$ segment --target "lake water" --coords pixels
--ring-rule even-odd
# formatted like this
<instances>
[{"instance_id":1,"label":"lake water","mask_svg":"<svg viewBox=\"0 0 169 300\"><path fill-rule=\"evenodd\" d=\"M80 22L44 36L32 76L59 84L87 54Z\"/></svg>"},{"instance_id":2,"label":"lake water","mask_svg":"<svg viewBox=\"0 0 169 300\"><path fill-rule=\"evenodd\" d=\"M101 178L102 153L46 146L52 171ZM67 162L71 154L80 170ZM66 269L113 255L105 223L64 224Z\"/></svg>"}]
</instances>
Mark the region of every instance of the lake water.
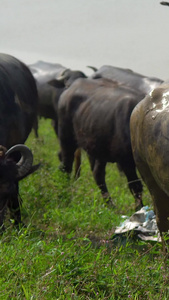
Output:
<instances>
[{"instance_id":1,"label":"lake water","mask_svg":"<svg viewBox=\"0 0 169 300\"><path fill-rule=\"evenodd\" d=\"M33 63L39 60L60 63L67 67L74 69L80 69L84 71L89 75L91 71L85 67L89 65L99 67L105 64L132 69L137 72L147 75L155 76L164 79L169 79L169 7L160 5L160 0L51 0L0 0L1 7L0 14L0 52L8 53L13 55L27 63Z\"/></svg>"}]
</instances>

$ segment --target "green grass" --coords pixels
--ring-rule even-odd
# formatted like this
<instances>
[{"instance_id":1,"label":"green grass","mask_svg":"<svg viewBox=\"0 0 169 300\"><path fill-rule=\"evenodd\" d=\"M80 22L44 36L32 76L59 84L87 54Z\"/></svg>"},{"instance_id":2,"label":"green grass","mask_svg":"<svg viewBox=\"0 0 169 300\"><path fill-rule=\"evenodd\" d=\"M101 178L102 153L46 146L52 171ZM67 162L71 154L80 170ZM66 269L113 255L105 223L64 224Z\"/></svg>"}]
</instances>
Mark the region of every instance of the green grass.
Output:
<instances>
[{"instance_id":1,"label":"green grass","mask_svg":"<svg viewBox=\"0 0 169 300\"><path fill-rule=\"evenodd\" d=\"M105 206L99 191L92 176L86 155L83 153L81 177L75 182L72 175L70 179L58 169L59 163L57 156L59 145L49 120L40 119L39 139L35 139L33 132L26 143L33 151L35 164L41 162L41 166L39 170L25 179L20 184L20 194L23 200L22 213L22 221L28 226L17 231L6 218L6 232L1 236L0 243L0 299L90 299L169 299L169 267L168 260L165 264L160 243L151 243L124 239L120 241L112 239L115 227L121 223L121 215L131 215L134 211L134 200L129 191L127 185L126 178L120 175L115 165L111 164L107 166L106 180L111 194L117 207L113 210ZM144 204L151 205L150 197L145 187L144 196Z\"/></svg>"}]
</instances>

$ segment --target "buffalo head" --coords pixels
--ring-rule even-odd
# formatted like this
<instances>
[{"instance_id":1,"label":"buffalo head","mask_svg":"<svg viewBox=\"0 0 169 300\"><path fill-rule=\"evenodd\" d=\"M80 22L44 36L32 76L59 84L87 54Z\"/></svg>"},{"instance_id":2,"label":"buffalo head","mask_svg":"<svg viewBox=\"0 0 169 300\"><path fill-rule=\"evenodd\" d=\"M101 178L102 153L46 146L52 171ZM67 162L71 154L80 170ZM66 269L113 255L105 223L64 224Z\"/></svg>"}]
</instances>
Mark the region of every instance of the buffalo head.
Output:
<instances>
[{"instance_id":1,"label":"buffalo head","mask_svg":"<svg viewBox=\"0 0 169 300\"><path fill-rule=\"evenodd\" d=\"M87 77L83 72L79 71L72 71L71 69L67 69L63 71L62 72L57 78L56 78L58 82L61 82L59 83L64 85L63 86L67 88L68 87L77 79L80 78L87 78Z\"/></svg>"},{"instance_id":2,"label":"buffalo head","mask_svg":"<svg viewBox=\"0 0 169 300\"><path fill-rule=\"evenodd\" d=\"M0 145L0 225L3 229L4 225L3 224L7 207L9 208L11 216L15 221L16 225L17 225L21 222L20 205L18 198L18 183L19 181L35 171L36 171L39 165L32 166L33 162L33 155L30 149L26 146L22 144L19 144L14 146L7 150L4 146Z\"/></svg>"}]
</instances>

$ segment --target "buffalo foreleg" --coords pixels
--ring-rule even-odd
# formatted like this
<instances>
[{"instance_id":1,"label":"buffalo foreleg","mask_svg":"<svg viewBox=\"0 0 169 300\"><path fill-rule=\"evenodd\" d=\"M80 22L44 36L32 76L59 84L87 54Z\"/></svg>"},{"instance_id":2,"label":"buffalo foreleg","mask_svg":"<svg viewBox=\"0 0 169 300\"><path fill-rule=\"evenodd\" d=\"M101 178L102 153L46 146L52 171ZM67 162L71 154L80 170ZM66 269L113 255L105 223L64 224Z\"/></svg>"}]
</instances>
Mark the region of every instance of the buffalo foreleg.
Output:
<instances>
[{"instance_id":1,"label":"buffalo foreleg","mask_svg":"<svg viewBox=\"0 0 169 300\"><path fill-rule=\"evenodd\" d=\"M69 151L64 151L64 149L58 153L58 156L61 163L60 169L63 171L68 172L66 173L71 173L73 164L73 160L74 161L75 167L75 176L74 174L75 179L79 178L80 174L81 166L81 149L79 148L75 150L73 149Z\"/></svg>"},{"instance_id":2,"label":"buffalo foreleg","mask_svg":"<svg viewBox=\"0 0 169 300\"><path fill-rule=\"evenodd\" d=\"M5 218L7 205L6 205L1 209L0 214L0 233L1 233L5 230L4 221Z\"/></svg>"},{"instance_id":3,"label":"buffalo foreleg","mask_svg":"<svg viewBox=\"0 0 169 300\"><path fill-rule=\"evenodd\" d=\"M75 151L74 155L75 169L75 179L79 178L81 169L81 149L79 148Z\"/></svg>"},{"instance_id":4,"label":"buffalo foreleg","mask_svg":"<svg viewBox=\"0 0 169 300\"><path fill-rule=\"evenodd\" d=\"M19 226L20 223L21 225L21 213L20 209L21 203L23 201L19 200L18 187L18 183L16 183L16 192L12 195L8 205L9 207L10 215L11 219L13 219L15 223L13 223L17 226Z\"/></svg>"},{"instance_id":5,"label":"buffalo foreleg","mask_svg":"<svg viewBox=\"0 0 169 300\"><path fill-rule=\"evenodd\" d=\"M62 162L60 169L64 172L68 173L69 175L72 171L72 170L74 159L74 155L77 148L76 145L73 144L73 142L71 143L71 142L67 144L69 145L65 145L61 144L61 164Z\"/></svg>"}]
</instances>

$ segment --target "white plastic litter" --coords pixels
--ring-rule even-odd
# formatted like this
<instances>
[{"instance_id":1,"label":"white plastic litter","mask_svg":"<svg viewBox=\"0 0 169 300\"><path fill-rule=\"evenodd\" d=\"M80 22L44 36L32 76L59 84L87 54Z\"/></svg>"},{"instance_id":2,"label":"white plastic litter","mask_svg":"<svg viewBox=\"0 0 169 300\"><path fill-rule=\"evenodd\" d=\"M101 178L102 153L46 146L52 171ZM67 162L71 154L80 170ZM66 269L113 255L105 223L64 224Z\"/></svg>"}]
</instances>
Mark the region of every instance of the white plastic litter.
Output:
<instances>
[{"instance_id":1,"label":"white plastic litter","mask_svg":"<svg viewBox=\"0 0 169 300\"><path fill-rule=\"evenodd\" d=\"M134 232L141 240L148 241L148 240L161 242L161 239L160 234L157 226L156 219L155 215L153 210L149 209L149 207L148 206L144 206L138 211L131 216L132 217L122 216L122 218L126 220L124 220L119 227L116 227L115 232L115 234L121 234L128 233L134 231Z\"/></svg>"}]
</instances>

